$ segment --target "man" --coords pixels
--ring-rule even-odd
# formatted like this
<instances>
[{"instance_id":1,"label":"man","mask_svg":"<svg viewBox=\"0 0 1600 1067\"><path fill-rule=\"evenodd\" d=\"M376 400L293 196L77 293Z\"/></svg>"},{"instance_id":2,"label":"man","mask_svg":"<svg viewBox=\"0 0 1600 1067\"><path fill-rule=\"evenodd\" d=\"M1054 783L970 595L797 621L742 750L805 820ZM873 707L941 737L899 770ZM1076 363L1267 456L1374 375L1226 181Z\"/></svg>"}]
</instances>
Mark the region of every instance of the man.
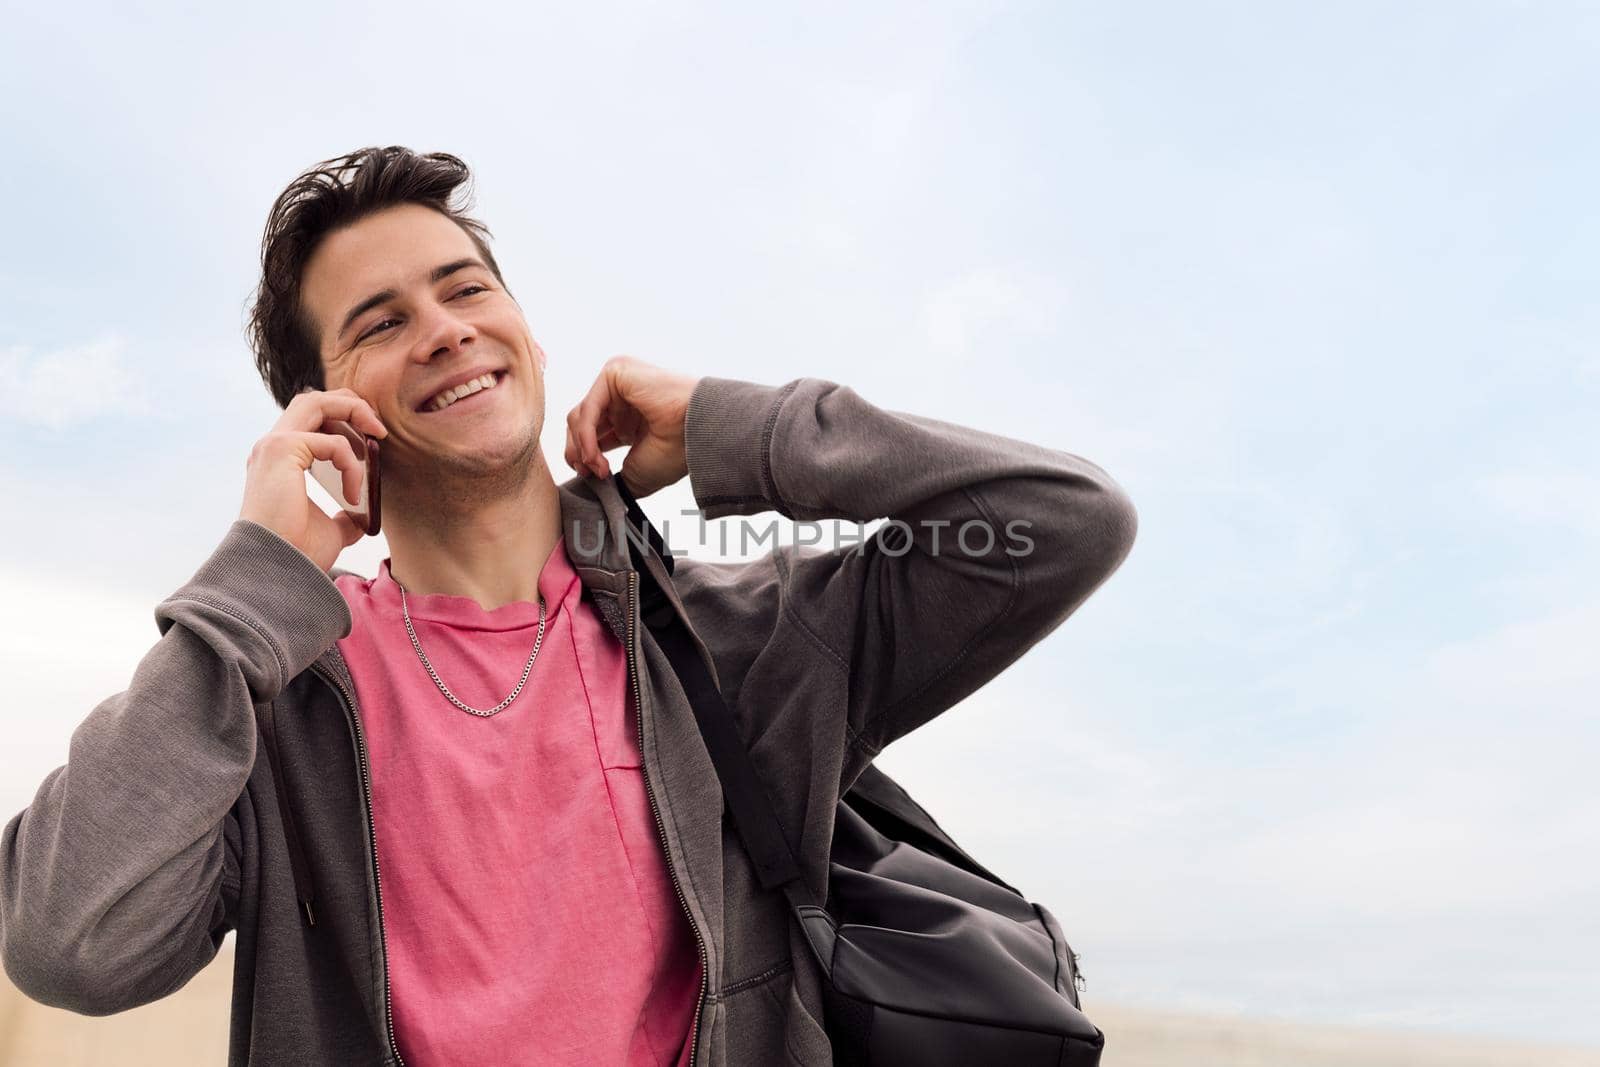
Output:
<instances>
[{"instance_id":1,"label":"man","mask_svg":"<svg viewBox=\"0 0 1600 1067\"><path fill-rule=\"evenodd\" d=\"M470 175L452 155L365 148L307 171L283 193L269 217L251 333L260 372L284 413L250 452L241 514L193 577L155 609L160 636L125 691L103 701L75 731L69 755L0 838L0 950L13 981L36 1000L92 1015L118 1012L172 993L212 959L226 930L237 931L231 1064L830 1064L818 973L781 893L764 892L722 808L720 785L673 669L638 616L639 584L616 477L641 497L686 476L706 517L776 512L795 519L892 520L858 546L774 552L743 565L679 559L671 579L654 553L641 556L701 644L815 894L825 894L833 814L840 794L881 749L970 694L1058 626L1118 567L1132 546L1137 516L1125 493L1099 466L1067 453L874 406L846 387L812 377L775 386L672 373L629 358L611 359L567 421L566 460L579 474L557 486L540 449L546 361L487 246L487 232L456 202ZM383 528L392 552L371 580L333 565L362 531L308 499L304 474L315 458L334 461L354 499L360 460L340 436L319 432L336 418L380 440ZM627 445L619 473L604 453Z\"/></svg>"}]
</instances>

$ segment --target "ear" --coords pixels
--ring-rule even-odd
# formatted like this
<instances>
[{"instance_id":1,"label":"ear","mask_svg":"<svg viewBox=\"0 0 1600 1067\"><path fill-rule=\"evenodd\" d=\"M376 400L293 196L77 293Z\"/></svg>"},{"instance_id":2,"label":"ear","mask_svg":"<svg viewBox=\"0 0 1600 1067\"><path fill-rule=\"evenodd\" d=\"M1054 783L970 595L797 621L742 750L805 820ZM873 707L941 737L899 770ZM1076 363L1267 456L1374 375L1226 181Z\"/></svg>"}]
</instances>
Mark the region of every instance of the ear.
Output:
<instances>
[{"instance_id":1,"label":"ear","mask_svg":"<svg viewBox=\"0 0 1600 1067\"><path fill-rule=\"evenodd\" d=\"M545 372L547 365L547 357L544 351L537 341L533 342L536 351L541 372Z\"/></svg>"}]
</instances>

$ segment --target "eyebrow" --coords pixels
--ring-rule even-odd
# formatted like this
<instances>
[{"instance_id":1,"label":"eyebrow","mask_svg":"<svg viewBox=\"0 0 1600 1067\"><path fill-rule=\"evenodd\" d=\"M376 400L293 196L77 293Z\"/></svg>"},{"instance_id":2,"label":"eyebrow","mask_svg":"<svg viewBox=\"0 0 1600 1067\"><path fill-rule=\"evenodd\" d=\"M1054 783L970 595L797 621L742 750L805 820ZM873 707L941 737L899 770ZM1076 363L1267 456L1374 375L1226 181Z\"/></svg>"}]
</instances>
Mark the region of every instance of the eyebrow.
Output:
<instances>
[{"instance_id":1,"label":"eyebrow","mask_svg":"<svg viewBox=\"0 0 1600 1067\"><path fill-rule=\"evenodd\" d=\"M357 319L368 311L398 296L397 291L391 288L375 293L361 301L350 310L345 317L335 338L336 341L343 337ZM466 257L434 268L430 275L430 283L437 283L454 273L470 267L475 267L487 270L486 266L476 257Z\"/></svg>"}]
</instances>

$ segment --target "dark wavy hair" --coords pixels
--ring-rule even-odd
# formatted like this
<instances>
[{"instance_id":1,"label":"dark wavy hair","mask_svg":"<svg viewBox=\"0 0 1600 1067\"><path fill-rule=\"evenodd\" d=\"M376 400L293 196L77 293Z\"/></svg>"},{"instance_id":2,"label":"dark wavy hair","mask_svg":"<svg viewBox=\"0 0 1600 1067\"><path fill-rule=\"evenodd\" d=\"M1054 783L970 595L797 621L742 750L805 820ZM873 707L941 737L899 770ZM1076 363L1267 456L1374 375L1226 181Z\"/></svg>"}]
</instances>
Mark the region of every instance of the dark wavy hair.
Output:
<instances>
[{"instance_id":1,"label":"dark wavy hair","mask_svg":"<svg viewBox=\"0 0 1600 1067\"><path fill-rule=\"evenodd\" d=\"M303 172L278 196L269 213L262 241L260 282L256 288L246 331L258 371L281 409L307 387L323 389L325 384L315 325L302 302L302 270L324 237L382 209L409 202L429 206L457 223L469 236L487 266L504 288L504 279L487 243L492 235L482 223L465 215L471 208L472 178L468 167L459 157L441 152L420 154L401 146L363 148L319 163Z\"/></svg>"}]
</instances>

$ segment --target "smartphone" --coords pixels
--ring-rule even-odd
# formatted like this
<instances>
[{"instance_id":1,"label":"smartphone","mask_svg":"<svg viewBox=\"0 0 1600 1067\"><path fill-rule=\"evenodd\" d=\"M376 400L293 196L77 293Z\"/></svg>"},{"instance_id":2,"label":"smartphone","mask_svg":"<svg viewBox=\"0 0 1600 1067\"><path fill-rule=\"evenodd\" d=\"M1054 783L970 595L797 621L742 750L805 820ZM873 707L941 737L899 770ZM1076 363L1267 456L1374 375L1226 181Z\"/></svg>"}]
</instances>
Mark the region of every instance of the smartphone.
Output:
<instances>
[{"instance_id":1,"label":"smartphone","mask_svg":"<svg viewBox=\"0 0 1600 1067\"><path fill-rule=\"evenodd\" d=\"M350 501L345 498L343 490L343 474L335 464L326 460L313 460L309 472L345 512L349 513L368 536L378 534L380 526L379 441L359 431L347 420L327 420L320 432L341 434L350 442L357 458L362 461L365 471L359 500Z\"/></svg>"}]
</instances>

